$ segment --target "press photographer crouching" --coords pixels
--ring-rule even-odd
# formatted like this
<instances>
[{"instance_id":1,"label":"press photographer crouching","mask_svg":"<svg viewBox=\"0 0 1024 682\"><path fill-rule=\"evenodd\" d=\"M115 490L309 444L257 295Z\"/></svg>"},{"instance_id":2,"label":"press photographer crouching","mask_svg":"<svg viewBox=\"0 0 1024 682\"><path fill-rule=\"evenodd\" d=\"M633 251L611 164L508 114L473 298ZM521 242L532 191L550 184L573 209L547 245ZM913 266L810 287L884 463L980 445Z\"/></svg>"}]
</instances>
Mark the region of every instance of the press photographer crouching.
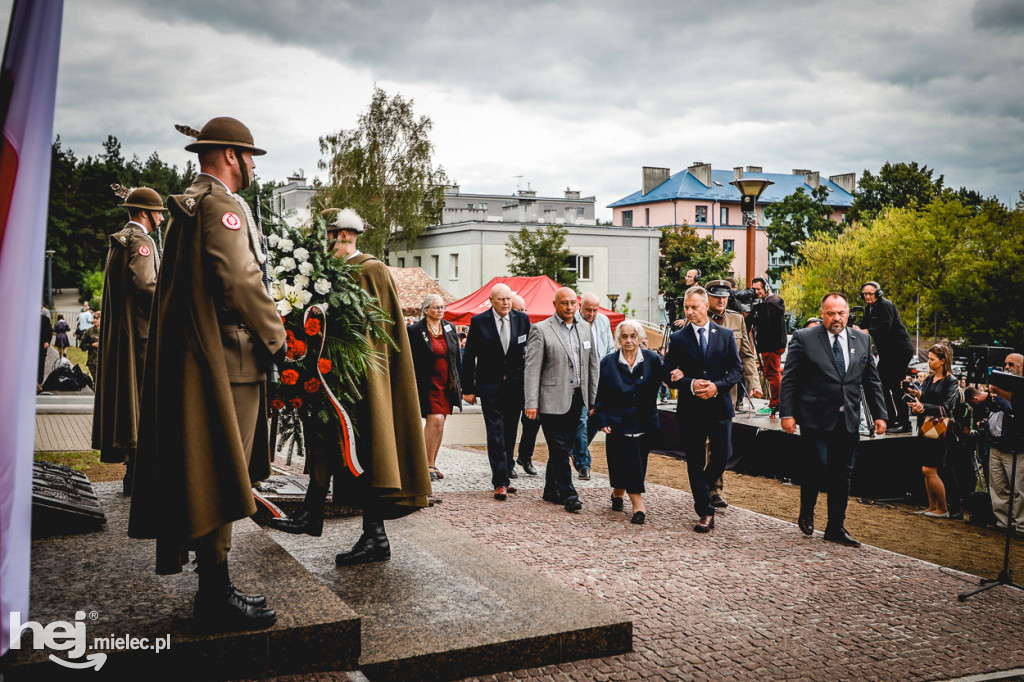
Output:
<instances>
[{"instance_id":1,"label":"press photographer crouching","mask_svg":"<svg viewBox=\"0 0 1024 682\"><path fill-rule=\"evenodd\" d=\"M976 407L989 409L988 429L990 446L988 463L989 479L989 491L994 515L1000 528L1006 528L1010 503L1010 478L1013 467L1014 453L1024 452L1024 442L1013 405L1014 394L991 384L987 390L969 388L966 393L967 400ZM1014 481L1013 518L1018 531L1024 526L1024 462L1017 461ZM1007 373L1020 377L1024 368L1024 355L1015 352L1006 357L1004 368Z\"/></svg>"}]
</instances>

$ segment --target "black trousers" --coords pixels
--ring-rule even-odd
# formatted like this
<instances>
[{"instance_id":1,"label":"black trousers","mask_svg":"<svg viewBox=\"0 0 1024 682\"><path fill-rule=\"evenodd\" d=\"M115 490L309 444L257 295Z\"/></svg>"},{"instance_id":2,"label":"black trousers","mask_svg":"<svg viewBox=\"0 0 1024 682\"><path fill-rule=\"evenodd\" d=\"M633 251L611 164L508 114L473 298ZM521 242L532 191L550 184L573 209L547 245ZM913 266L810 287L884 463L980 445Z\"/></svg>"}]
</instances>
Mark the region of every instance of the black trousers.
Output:
<instances>
[{"instance_id":1,"label":"black trousers","mask_svg":"<svg viewBox=\"0 0 1024 682\"><path fill-rule=\"evenodd\" d=\"M540 423L539 419L533 420L527 418L524 413L521 420L522 428L522 433L518 448L518 459L520 462L531 463L535 448L537 436L540 429Z\"/></svg>"},{"instance_id":2,"label":"black trousers","mask_svg":"<svg viewBox=\"0 0 1024 682\"><path fill-rule=\"evenodd\" d=\"M908 365L913 355L904 351L888 351L884 353L879 352L878 367L879 378L883 389L883 397L888 413L888 424L909 424L909 406L902 398L903 394L899 383L906 378Z\"/></svg>"},{"instance_id":3,"label":"black trousers","mask_svg":"<svg viewBox=\"0 0 1024 682\"><path fill-rule=\"evenodd\" d=\"M723 474L726 464L731 454L731 419L720 420L704 419L690 415L688 425L684 428L682 446L685 456L689 480L694 501L694 509L698 516L714 516L715 510L711 503L711 488ZM686 420L680 415L680 424L686 424ZM705 445L710 441L710 453Z\"/></svg>"},{"instance_id":4,"label":"black trousers","mask_svg":"<svg viewBox=\"0 0 1024 682\"><path fill-rule=\"evenodd\" d=\"M805 464L801 487L800 517L812 517L819 491L827 491L828 499L827 503L828 513L826 533L839 533L844 527L845 519L856 452L859 442L859 432L848 432L841 423L837 428L830 431L811 429L801 429L801 435L805 445Z\"/></svg>"},{"instance_id":5,"label":"black trousers","mask_svg":"<svg viewBox=\"0 0 1024 682\"><path fill-rule=\"evenodd\" d=\"M522 383L507 382L501 385L501 389L492 395L485 397L481 396L482 411L485 423L488 457L492 475L492 487L508 486L510 482L508 473L515 465L515 446L519 422L524 404Z\"/></svg>"},{"instance_id":6,"label":"black trousers","mask_svg":"<svg viewBox=\"0 0 1024 682\"><path fill-rule=\"evenodd\" d=\"M575 389L569 411L563 414L553 414L541 413L539 417L548 448L548 463L546 468L544 496L564 502L572 498L579 498L573 485L570 461L572 446L584 404L581 389Z\"/></svg>"}]
</instances>

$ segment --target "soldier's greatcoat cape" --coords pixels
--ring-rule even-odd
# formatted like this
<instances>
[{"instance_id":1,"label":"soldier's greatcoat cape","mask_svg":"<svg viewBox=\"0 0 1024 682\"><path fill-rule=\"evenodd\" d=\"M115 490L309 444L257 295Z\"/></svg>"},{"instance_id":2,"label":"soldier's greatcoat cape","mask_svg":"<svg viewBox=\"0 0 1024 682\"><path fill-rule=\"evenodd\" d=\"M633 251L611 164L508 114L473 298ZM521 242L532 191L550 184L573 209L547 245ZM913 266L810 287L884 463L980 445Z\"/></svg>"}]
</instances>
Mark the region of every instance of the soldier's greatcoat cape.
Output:
<instances>
[{"instance_id":1,"label":"soldier's greatcoat cape","mask_svg":"<svg viewBox=\"0 0 1024 682\"><path fill-rule=\"evenodd\" d=\"M105 270L102 308L104 324L101 328L95 392L92 447L100 451L102 462L121 463L136 447L140 405L139 400L153 298L157 280L157 252L155 243L137 223L129 223L121 230L111 235Z\"/></svg>"},{"instance_id":2,"label":"soldier's greatcoat cape","mask_svg":"<svg viewBox=\"0 0 1024 682\"><path fill-rule=\"evenodd\" d=\"M386 266L371 255L359 254L347 262L361 265L358 282L363 289L378 299L379 305L395 322L385 327L397 345L396 349L382 342L374 344L374 352L387 360L368 372L363 389L363 398L355 411L357 455L366 471L358 480L342 474L338 479L346 489L334 498L337 502L371 508L385 518L399 517L427 506L431 490L412 354L399 298L392 278Z\"/></svg>"},{"instance_id":3,"label":"soldier's greatcoat cape","mask_svg":"<svg viewBox=\"0 0 1024 682\"><path fill-rule=\"evenodd\" d=\"M131 538L157 538L157 574L178 573L187 559L188 543L224 525L256 513L251 484L269 475L270 460L266 419L259 420L248 470L232 396L216 307L218 295L259 274L243 270L236 281L224 282L215 273L224 263L225 246L236 249L249 247L225 239L248 240L244 228L225 233L222 218L229 210L239 215L240 207L222 186L201 175L184 195L171 197L168 203L171 216L156 294L142 398L142 409L129 528ZM265 328L281 338L260 338L265 347L280 348L285 332L268 297L269 319L244 320L251 329Z\"/></svg>"}]
</instances>

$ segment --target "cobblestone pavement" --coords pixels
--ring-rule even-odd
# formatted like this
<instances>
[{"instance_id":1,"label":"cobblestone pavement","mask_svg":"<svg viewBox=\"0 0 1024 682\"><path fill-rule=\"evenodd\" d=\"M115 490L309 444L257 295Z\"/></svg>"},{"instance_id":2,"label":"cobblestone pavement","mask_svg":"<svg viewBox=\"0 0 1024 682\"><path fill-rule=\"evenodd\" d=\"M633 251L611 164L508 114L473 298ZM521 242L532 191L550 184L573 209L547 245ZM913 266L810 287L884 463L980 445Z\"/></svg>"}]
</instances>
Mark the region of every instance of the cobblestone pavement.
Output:
<instances>
[{"instance_id":1,"label":"cobblestone pavement","mask_svg":"<svg viewBox=\"0 0 1024 682\"><path fill-rule=\"evenodd\" d=\"M689 493L649 484L646 526L631 526L628 502L625 513L611 511L605 477L577 483L585 509L578 515L539 500L543 477L520 477L516 483L522 492L503 503L491 500L485 455L445 447L440 457L446 476L434 489L443 503L425 512L634 619L634 653L491 676L483 679L574 680L677 679L934 680L1024 667L1024 593L1001 586L960 604L956 595L977 583L973 577L873 547L853 549L823 542L820 532L806 540L793 524L732 507L718 515L716 529L704 537L691 531L696 519Z\"/></svg>"}]
</instances>

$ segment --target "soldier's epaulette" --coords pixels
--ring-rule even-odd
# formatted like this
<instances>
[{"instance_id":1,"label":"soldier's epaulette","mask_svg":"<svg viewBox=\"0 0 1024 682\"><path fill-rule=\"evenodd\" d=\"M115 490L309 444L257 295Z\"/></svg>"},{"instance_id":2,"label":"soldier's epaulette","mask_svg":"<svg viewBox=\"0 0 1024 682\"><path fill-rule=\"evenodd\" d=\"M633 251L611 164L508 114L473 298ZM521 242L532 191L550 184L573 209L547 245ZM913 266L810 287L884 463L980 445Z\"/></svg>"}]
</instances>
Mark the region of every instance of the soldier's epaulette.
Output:
<instances>
[{"instance_id":1,"label":"soldier's epaulette","mask_svg":"<svg viewBox=\"0 0 1024 682\"><path fill-rule=\"evenodd\" d=\"M129 225L114 233L110 237L111 243L119 246L123 248L127 247L133 236L133 228Z\"/></svg>"},{"instance_id":2,"label":"soldier's epaulette","mask_svg":"<svg viewBox=\"0 0 1024 682\"><path fill-rule=\"evenodd\" d=\"M168 199L168 208L172 211L191 218L197 214L199 206L202 200L206 195L211 194L209 190L201 194L187 194L170 196Z\"/></svg>"}]
</instances>

